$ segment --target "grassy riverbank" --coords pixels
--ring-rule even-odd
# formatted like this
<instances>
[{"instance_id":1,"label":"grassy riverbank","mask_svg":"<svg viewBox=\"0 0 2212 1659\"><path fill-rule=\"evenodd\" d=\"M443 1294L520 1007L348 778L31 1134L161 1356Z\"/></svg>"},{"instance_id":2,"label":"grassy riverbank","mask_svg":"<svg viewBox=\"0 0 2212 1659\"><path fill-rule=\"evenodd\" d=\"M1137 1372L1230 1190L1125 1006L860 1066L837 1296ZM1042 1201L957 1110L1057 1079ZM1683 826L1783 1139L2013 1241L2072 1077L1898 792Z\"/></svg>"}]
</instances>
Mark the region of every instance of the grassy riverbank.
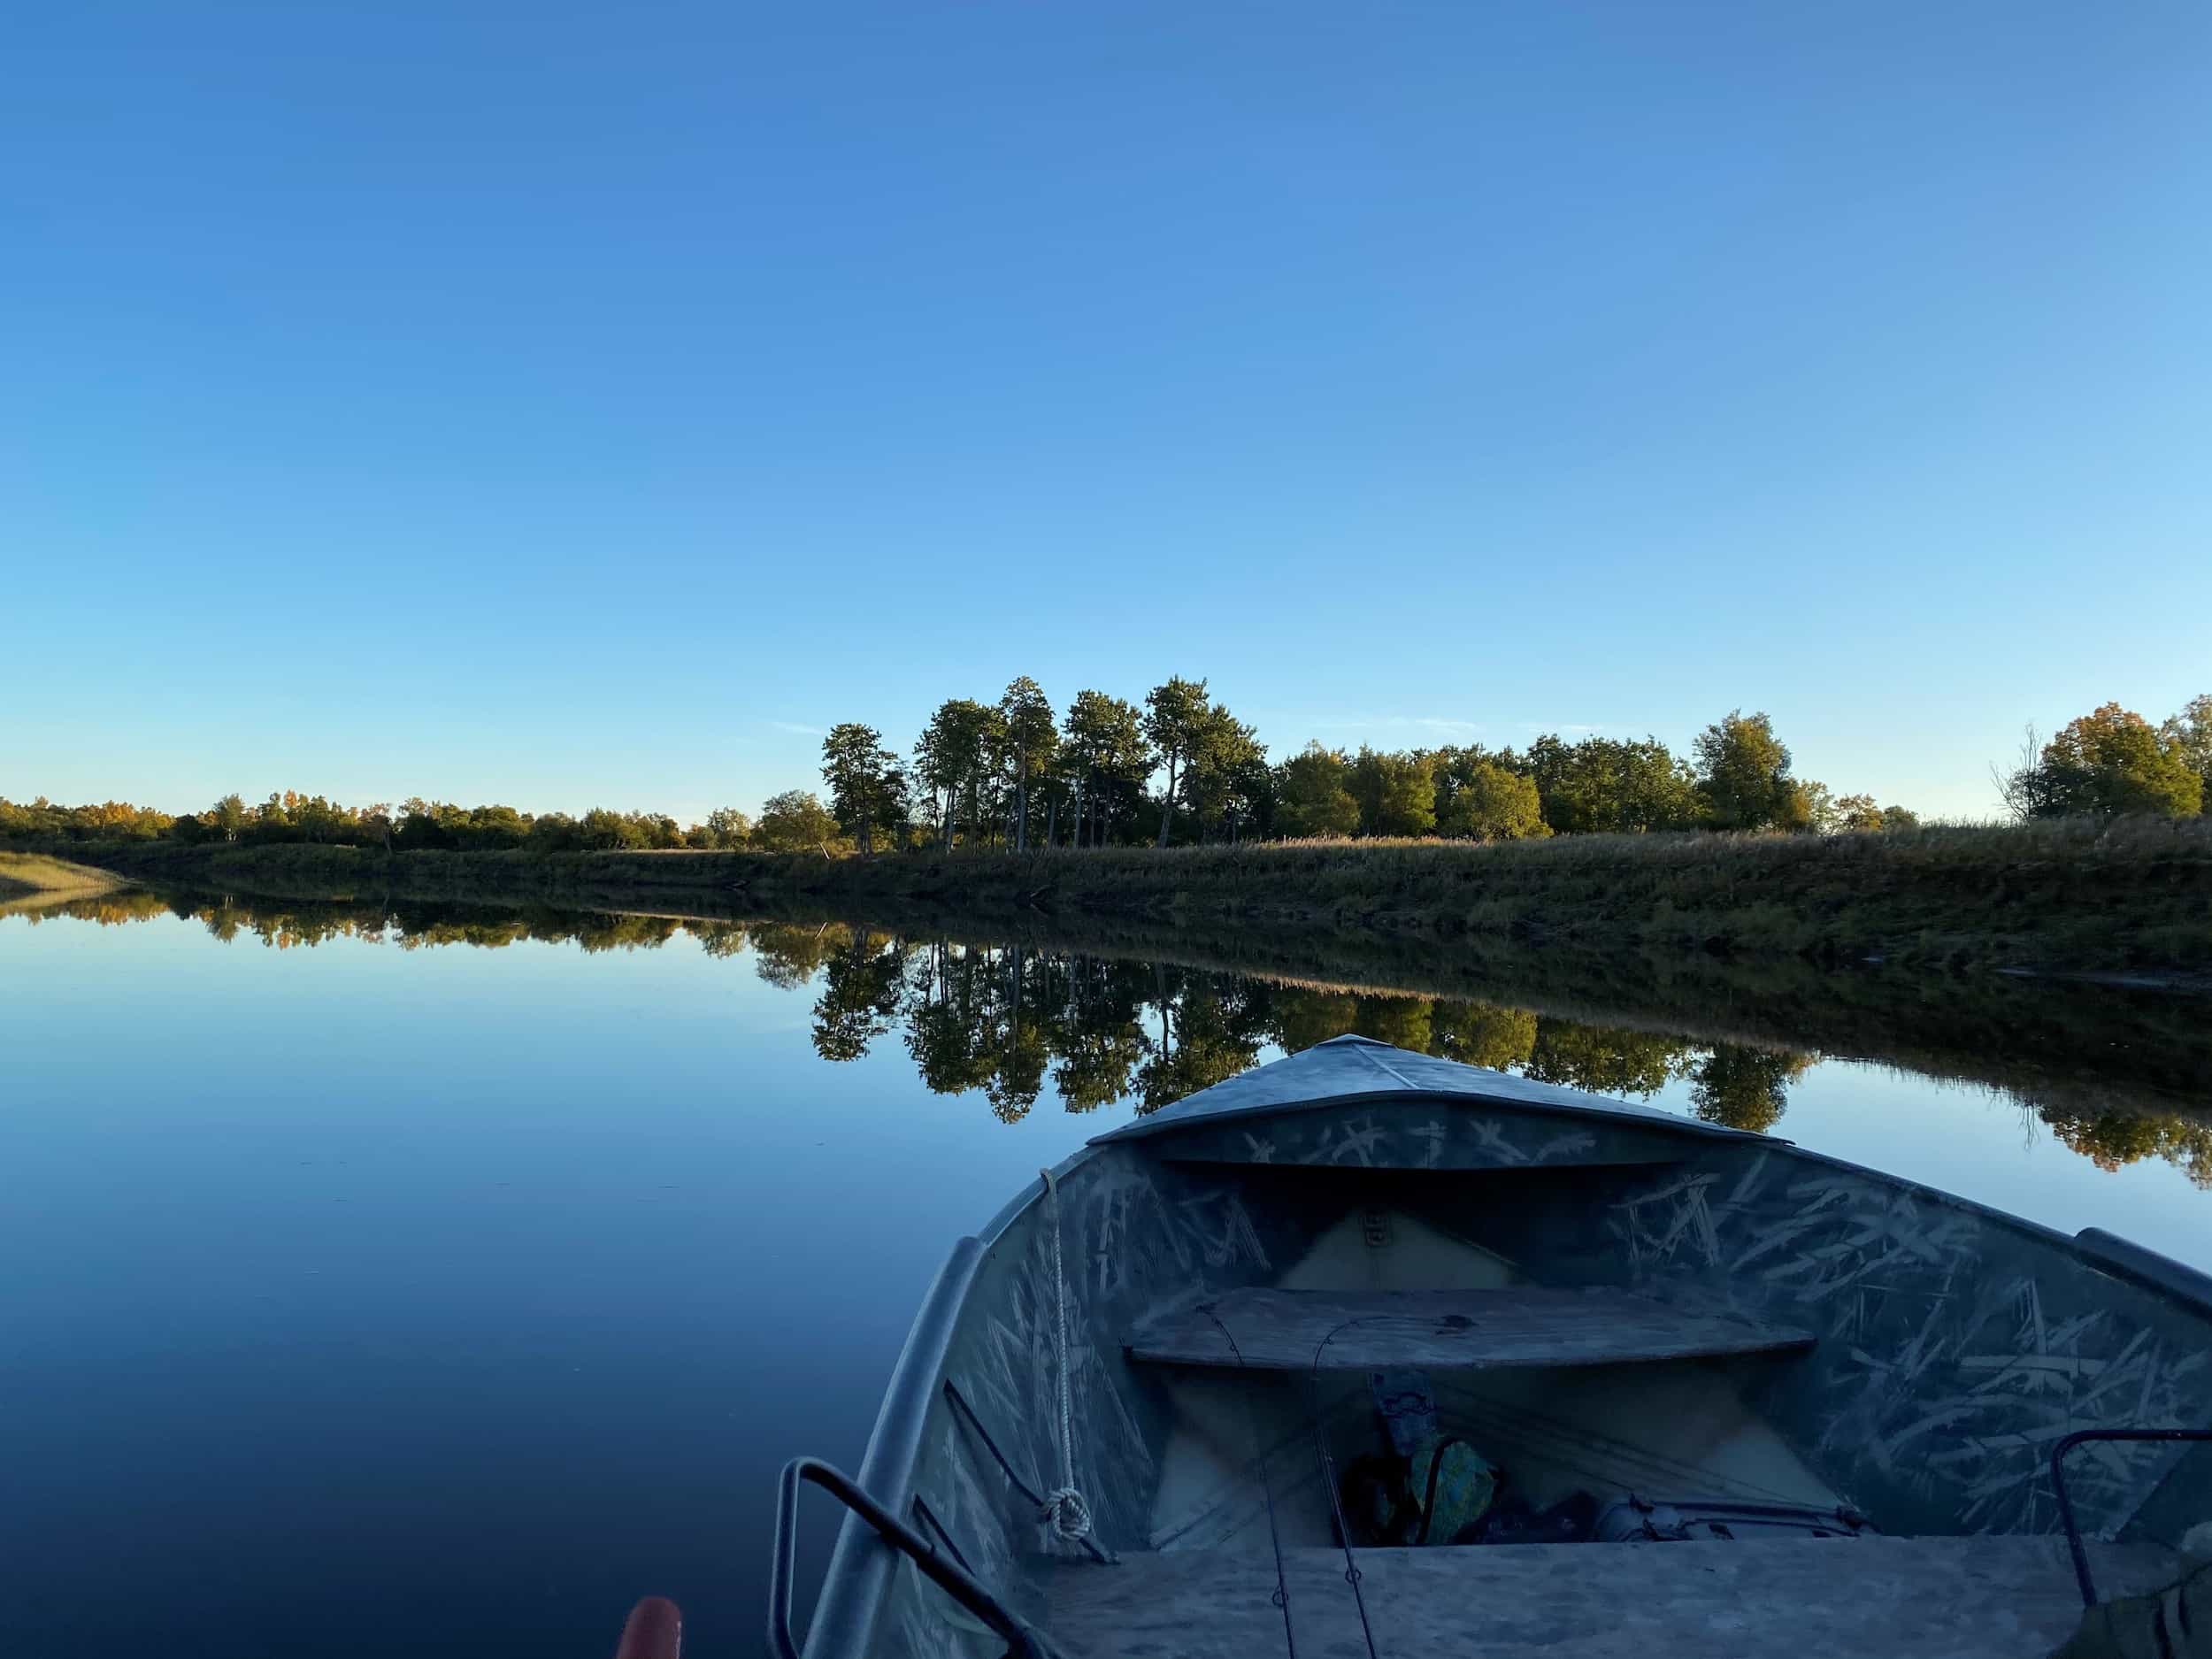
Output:
<instances>
[{"instance_id":1,"label":"grassy riverbank","mask_svg":"<svg viewBox=\"0 0 2212 1659\"><path fill-rule=\"evenodd\" d=\"M395 855L344 846L87 846L72 855L140 879L277 897L480 900L621 909L675 904L731 913L801 900L864 918L891 908L985 919L1026 914L1263 930L1276 937L1409 938L1440 944L1511 941L1586 962L1692 955L1772 960L2193 977L2212 976L2212 819L2085 821L1828 836L1587 836L1493 845L1429 841L1289 842L1194 849L887 856L871 859L706 852L566 854L419 852Z\"/></svg>"},{"instance_id":2,"label":"grassy riverbank","mask_svg":"<svg viewBox=\"0 0 2212 1659\"><path fill-rule=\"evenodd\" d=\"M94 896L129 885L127 879L115 872L43 855L0 851L0 907L11 908Z\"/></svg>"}]
</instances>

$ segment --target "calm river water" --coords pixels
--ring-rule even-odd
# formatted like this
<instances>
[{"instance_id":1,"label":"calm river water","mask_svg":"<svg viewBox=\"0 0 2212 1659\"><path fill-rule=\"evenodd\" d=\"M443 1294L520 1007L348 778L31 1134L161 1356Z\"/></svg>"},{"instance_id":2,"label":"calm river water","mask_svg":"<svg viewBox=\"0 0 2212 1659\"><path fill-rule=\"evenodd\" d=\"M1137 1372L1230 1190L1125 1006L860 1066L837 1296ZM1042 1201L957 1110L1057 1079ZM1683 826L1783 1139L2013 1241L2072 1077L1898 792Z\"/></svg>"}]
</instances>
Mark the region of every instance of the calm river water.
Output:
<instances>
[{"instance_id":1,"label":"calm river water","mask_svg":"<svg viewBox=\"0 0 2212 1659\"><path fill-rule=\"evenodd\" d=\"M855 1463L916 1302L949 1248L1037 1171L1133 1113L1344 1029L1759 1127L2071 1230L2094 1224L2212 1269L2212 1113L2202 1054L2147 1054L2139 1031L2191 1024L2169 1011L2121 1017L2075 1054L2048 1041L2031 1066L1944 1064L1950 1079L1799 1045L1678 1034L1647 1017L1609 1025L1491 1002L1348 992L1125 958L808 926L241 908L139 896L0 920L0 1654L603 1656L630 1600L653 1590L685 1605L694 1655L757 1652L774 1472L797 1451ZM2204 1104L2207 1117L2140 1110L2147 1074L2158 1105ZM832 1518L814 1511L807 1547L817 1563Z\"/></svg>"}]
</instances>

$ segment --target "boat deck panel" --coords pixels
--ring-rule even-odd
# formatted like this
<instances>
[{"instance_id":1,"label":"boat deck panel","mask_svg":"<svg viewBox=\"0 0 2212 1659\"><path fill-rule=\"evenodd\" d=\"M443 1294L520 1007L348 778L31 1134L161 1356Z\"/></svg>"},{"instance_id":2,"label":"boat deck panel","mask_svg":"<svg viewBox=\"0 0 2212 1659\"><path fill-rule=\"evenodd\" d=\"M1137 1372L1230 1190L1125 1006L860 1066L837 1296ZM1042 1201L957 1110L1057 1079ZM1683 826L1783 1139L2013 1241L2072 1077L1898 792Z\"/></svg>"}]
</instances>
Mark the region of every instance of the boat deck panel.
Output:
<instances>
[{"instance_id":1,"label":"boat deck panel","mask_svg":"<svg viewBox=\"0 0 2212 1659\"><path fill-rule=\"evenodd\" d=\"M1720 1314L1686 1311L1619 1289L1515 1286L1497 1289L1380 1292L1332 1292L1247 1288L1225 1294L1212 1302L1146 1320L1129 1332L1125 1345L1132 1359L1151 1363L1277 1370L1359 1370L1394 1366L1502 1369L1621 1363L1784 1351L1810 1347L1816 1339L1806 1331Z\"/></svg>"},{"instance_id":2,"label":"boat deck panel","mask_svg":"<svg viewBox=\"0 0 2212 1659\"><path fill-rule=\"evenodd\" d=\"M2050 1535L1359 1549L1356 1556L1377 1654L1440 1659L1651 1659L1651 1655L1825 1659L2038 1659L2072 1632L2082 1609L2063 1540ZM1126 1557L1121 1566L1054 1565L1043 1580L1042 1632L1068 1659L1256 1659L1286 1651L1272 1558L1267 1552L1202 1550ZM1338 1548L1286 1549L1284 1574L1299 1659L1367 1659L1368 1649ZM2176 1558L2157 1545L2091 1545L2101 1594L2136 1594L2172 1581Z\"/></svg>"}]
</instances>

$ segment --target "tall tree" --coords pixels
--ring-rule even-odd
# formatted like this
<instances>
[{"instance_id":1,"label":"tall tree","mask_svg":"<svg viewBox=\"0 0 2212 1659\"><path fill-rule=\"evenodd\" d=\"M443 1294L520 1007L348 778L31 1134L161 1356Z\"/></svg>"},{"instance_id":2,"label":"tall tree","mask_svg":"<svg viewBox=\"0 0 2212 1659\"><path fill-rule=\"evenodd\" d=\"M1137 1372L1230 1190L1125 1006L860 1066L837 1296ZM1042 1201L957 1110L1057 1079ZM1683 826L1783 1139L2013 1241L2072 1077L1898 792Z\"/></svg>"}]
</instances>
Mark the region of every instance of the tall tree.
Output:
<instances>
[{"instance_id":1,"label":"tall tree","mask_svg":"<svg viewBox=\"0 0 2212 1659\"><path fill-rule=\"evenodd\" d=\"M1003 746L1015 801L1014 844L1016 852L1026 851L1031 785L1049 769L1060 738L1052 706L1034 680L1024 675L1010 683L998 706Z\"/></svg>"},{"instance_id":2,"label":"tall tree","mask_svg":"<svg viewBox=\"0 0 2212 1659\"><path fill-rule=\"evenodd\" d=\"M1252 726L1236 719L1225 706L1213 705L1199 721L1185 764L1184 795L1202 840L1209 840L1217 830L1234 840L1240 829L1271 804L1272 790L1264 759L1265 752Z\"/></svg>"},{"instance_id":3,"label":"tall tree","mask_svg":"<svg viewBox=\"0 0 2212 1659\"><path fill-rule=\"evenodd\" d=\"M1276 830L1292 837L1344 836L1359 827L1360 808L1346 786L1348 767L1341 752L1327 749L1317 741L1310 741L1303 751L1282 763L1278 770Z\"/></svg>"},{"instance_id":4,"label":"tall tree","mask_svg":"<svg viewBox=\"0 0 2212 1659\"><path fill-rule=\"evenodd\" d=\"M822 775L831 795L831 809L841 826L855 839L862 856L872 856L874 831L898 821L905 791L904 778L895 753L882 745L879 732L867 726L850 722L835 726L824 740Z\"/></svg>"},{"instance_id":5,"label":"tall tree","mask_svg":"<svg viewBox=\"0 0 2212 1659\"><path fill-rule=\"evenodd\" d=\"M1063 763L1075 790L1075 844L1082 846L1087 819L1093 846L1102 843L1111 818L1130 802L1154 768L1155 757L1146 741L1142 715L1133 703L1088 688L1077 694L1064 721Z\"/></svg>"},{"instance_id":6,"label":"tall tree","mask_svg":"<svg viewBox=\"0 0 2212 1659\"><path fill-rule=\"evenodd\" d=\"M1204 679L1194 682L1174 677L1148 694L1144 730L1166 770L1166 786L1161 799L1161 815L1156 844L1164 848L1170 839L1179 783L1179 771L1203 736L1211 707Z\"/></svg>"},{"instance_id":7,"label":"tall tree","mask_svg":"<svg viewBox=\"0 0 2212 1659\"><path fill-rule=\"evenodd\" d=\"M952 699L939 706L915 748L916 772L925 787L941 795L941 845L948 852L952 847L964 800L970 824L979 821L983 777L997 745L1003 721L997 709L969 699Z\"/></svg>"},{"instance_id":8,"label":"tall tree","mask_svg":"<svg viewBox=\"0 0 2212 1659\"><path fill-rule=\"evenodd\" d=\"M2007 800L2025 817L2108 816L2133 813L2185 817L2202 810L2205 782L2189 764L2185 733L2162 733L2139 714L2109 703L2062 727L2032 764L2025 764L2003 784Z\"/></svg>"},{"instance_id":9,"label":"tall tree","mask_svg":"<svg viewBox=\"0 0 2212 1659\"><path fill-rule=\"evenodd\" d=\"M234 841L241 839L248 822L248 810L240 795L233 793L222 797L215 803L207 814L217 838L227 841Z\"/></svg>"},{"instance_id":10,"label":"tall tree","mask_svg":"<svg viewBox=\"0 0 2212 1659\"><path fill-rule=\"evenodd\" d=\"M1807 813L1807 805L1792 777L1790 752L1775 735L1770 718L1762 711L1747 717L1737 710L1700 733L1694 742L1698 784L1711 826L1724 830L1753 830L1790 826Z\"/></svg>"}]
</instances>

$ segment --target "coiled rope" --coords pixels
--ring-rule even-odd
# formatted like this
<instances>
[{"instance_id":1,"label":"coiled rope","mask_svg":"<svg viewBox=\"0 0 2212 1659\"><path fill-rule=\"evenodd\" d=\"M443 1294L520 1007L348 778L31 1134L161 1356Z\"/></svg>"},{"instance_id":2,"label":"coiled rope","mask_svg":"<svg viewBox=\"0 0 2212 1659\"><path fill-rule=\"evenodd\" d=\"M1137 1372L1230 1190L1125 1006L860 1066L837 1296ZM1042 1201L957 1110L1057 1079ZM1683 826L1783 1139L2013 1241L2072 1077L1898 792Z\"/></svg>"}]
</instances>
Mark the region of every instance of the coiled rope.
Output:
<instances>
[{"instance_id":1,"label":"coiled rope","mask_svg":"<svg viewBox=\"0 0 2212 1659\"><path fill-rule=\"evenodd\" d=\"M1052 1213L1052 1261L1056 1298L1056 1350L1057 1374L1061 1484L1048 1492L1041 1506L1040 1517L1049 1524L1056 1536L1070 1543L1081 1543L1089 1538L1093 1523L1087 1502L1075 1483L1072 1445L1072 1409L1067 1301L1064 1266L1060 1200L1054 1173L1049 1168L1041 1171Z\"/></svg>"}]
</instances>

